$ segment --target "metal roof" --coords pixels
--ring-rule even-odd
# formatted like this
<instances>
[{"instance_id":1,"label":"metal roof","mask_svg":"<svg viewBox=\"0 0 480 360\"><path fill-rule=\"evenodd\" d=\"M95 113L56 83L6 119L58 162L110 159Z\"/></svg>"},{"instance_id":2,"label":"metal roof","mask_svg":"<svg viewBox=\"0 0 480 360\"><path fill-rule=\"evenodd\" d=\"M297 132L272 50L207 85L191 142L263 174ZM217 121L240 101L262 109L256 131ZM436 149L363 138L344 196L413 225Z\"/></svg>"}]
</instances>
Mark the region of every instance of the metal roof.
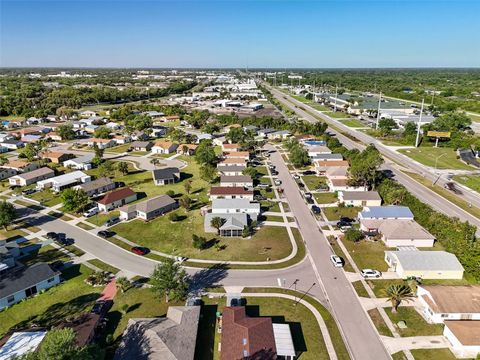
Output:
<instances>
[{"instance_id":1,"label":"metal roof","mask_svg":"<svg viewBox=\"0 0 480 360\"><path fill-rule=\"evenodd\" d=\"M463 271L464 269L454 254L443 251L413 251L406 250L402 251L387 251L386 253L395 256L405 271L413 270L432 271Z\"/></svg>"},{"instance_id":2,"label":"metal roof","mask_svg":"<svg viewBox=\"0 0 480 360\"><path fill-rule=\"evenodd\" d=\"M292 337L289 324L272 323L276 347L277 351L277 355L282 356L289 356L293 357L296 355Z\"/></svg>"}]
</instances>

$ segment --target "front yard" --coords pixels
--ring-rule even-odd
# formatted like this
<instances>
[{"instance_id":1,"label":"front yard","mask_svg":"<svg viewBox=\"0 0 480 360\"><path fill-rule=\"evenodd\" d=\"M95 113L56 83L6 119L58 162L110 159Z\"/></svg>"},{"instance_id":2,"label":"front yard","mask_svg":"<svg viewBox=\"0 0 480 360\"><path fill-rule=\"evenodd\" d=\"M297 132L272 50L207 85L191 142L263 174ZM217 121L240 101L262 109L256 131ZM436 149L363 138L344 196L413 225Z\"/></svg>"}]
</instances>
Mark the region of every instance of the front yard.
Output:
<instances>
[{"instance_id":1,"label":"front yard","mask_svg":"<svg viewBox=\"0 0 480 360\"><path fill-rule=\"evenodd\" d=\"M326 217L329 221L335 221L340 219L340 217L347 217L351 219L353 219L357 218L358 213L362 209L358 207L327 207L322 209Z\"/></svg>"},{"instance_id":2,"label":"front yard","mask_svg":"<svg viewBox=\"0 0 480 360\"><path fill-rule=\"evenodd\" d=\"M443 324L431 324L427 323L417 311L412 307L399 306L397 313L393 313L391 308L384 308L387 314L393 323L399 333L402 337L419 336L428 336L443 335ZM401 321L405 321L406 329L399 328L397 324Z\"/></svg>"},{"instance_id":3,"label":"front yard","mask_svg":"<svg viewBox=\"0 0 480 360\"><path fill-rule=\"evenodd\" d=\"M329 192L325 192L323 193L314 193L313 195L315 199L318 204L329 204L334 203L338 200L336 194L334 193Z\"/></svg>"},{"instance_id":4,"label":"front yard","mask_svg":"<svg viewBox=\"0 0 480 360\"><path fill-rule=\"evenodd\" d=\"M355 262L360 269L369 268L378 270L384 272L388 270L388 266L384 259L384 251L389 249L380 241L375 242L362 240L362 241L355 243L349 241L343 240L343 243L352 257Z\"/></svg>"},{"instance_id":5,"label":"front yard","mask_svg":"<svg viewBox=\"0 0 480 360\"><path fill-rule=\"evenodd\" d=\"M314 175L306 175L301 177L303 181L307 187L310 191L318 189L321 185L326 185L327 182L326 177Z\"/></svg>"}]
</instances>

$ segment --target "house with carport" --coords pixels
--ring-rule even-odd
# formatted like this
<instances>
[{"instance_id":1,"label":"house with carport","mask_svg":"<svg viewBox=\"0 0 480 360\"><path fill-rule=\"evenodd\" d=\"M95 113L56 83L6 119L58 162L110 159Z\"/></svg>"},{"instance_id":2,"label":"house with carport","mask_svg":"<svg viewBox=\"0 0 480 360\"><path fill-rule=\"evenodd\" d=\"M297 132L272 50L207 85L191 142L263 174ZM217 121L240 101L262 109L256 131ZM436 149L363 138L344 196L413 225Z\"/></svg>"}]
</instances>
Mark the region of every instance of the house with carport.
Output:
<instances>
[{"instance_id":1,"label":"house with carport","mask_svg":"<svg viewBox=\"0 0 480 360\"><path fill-rule=\"evenodd\" d=\"M100 211L107 212L119 207L123 206L136 200L137 200L137 193L128 187L115 190L106 194L100 199L96 202Z\"/></svg>"},{"instance_id":2,"label":"house with carport","mask_svg":"<svg viewBox=\"0 0 480 360\"><path fill-rule=\"evenodd\" d=\"M138 218L147 221L151 220L157 217L165 214L169 212L178 208L178 202L169 196L167 195L161 195L135 204L122 206L119 210L120 212L120 219L125 220L129 220L134 218Z\"/></svg>"}]
</instances>

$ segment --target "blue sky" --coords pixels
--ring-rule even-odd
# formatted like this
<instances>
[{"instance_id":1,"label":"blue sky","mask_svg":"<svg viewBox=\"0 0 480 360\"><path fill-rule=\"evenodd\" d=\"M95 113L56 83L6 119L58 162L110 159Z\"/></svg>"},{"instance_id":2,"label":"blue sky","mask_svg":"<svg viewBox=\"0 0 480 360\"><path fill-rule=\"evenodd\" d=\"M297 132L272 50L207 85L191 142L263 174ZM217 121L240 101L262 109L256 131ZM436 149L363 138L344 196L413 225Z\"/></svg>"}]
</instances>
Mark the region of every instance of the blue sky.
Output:
<instances>
[{"instance_id":1,"label":"blue sky","mask_svg":"<svg viewBox=\"0 0 480 360\"><path fill-rule=\"evenodd\" d=\"M480 1L474 1L297 1L125 1L44 1L0 0L0 66L121 67L247 67L349 67L480 67Z\"/></svg>"}]
</instances>

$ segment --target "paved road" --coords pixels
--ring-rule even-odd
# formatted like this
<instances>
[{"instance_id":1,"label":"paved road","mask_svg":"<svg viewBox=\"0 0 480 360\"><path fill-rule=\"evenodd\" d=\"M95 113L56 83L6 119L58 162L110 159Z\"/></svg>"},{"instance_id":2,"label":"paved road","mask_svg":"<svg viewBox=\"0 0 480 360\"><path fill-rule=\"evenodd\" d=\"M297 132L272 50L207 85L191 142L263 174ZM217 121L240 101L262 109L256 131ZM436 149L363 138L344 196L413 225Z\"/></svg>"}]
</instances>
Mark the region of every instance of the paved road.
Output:
<instances>
[{"instance_id":1,"label":"paved road","mask_svg":"<svg viewBox=\"0 0 480 360\"><path fill-rule=\"evenodd\" d=\"M289 96L275 89L270 87L271 92L280 101L294 111L301 117L310 122L315 122L319 120L299 107L306 108L315 113L329 124L338 128L354 137L358 138L361 142L355 141L330 127L328 131L334 133L343 144L348 148L354 148L363 149L365 145L372 143L385 155L397 161L409 170L420 174L431 181L436 177L428 167L416 163L407 157L387 147L377 140L367 135L352 129ZM395 175L395 179L403 185L413 194L422 201L429 204L437 210L449 216L457 217L464 221L468 221L476 226L480 230L480 220L417 182L400 171L400 166L396 163L386 158L384 168L390 170ZM463 198L466 202L470 202L475 206L480 207L480 199L475 194L468 192L464 192ZM442 184L447 180L440 179L437 183ZM290 101L285 101L286 97Z\"/></svg>"}]
</instances>

